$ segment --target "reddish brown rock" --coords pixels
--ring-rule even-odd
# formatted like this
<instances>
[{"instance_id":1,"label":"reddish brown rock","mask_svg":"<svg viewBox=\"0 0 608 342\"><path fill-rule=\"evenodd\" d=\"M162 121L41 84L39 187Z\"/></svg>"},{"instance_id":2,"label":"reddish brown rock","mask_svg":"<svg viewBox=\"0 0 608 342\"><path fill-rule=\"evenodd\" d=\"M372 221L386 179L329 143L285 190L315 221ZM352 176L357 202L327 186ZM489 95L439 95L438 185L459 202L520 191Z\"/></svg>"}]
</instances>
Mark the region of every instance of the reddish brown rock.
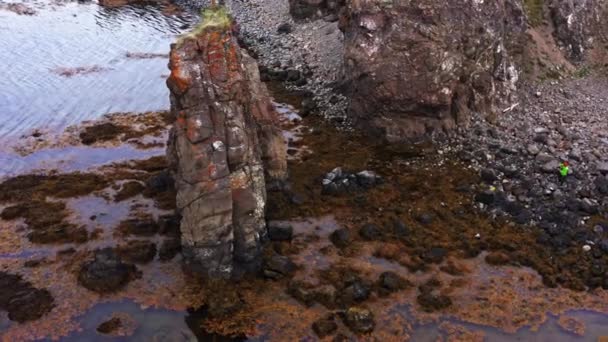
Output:
<instances>
[{"instance_id":1,"label":"reddish brown rock","mask_svg":"<svg viewBox=\"0 0 608 342\"><path fill-rule=\"evenodd\" d=\"M232 274L234 264L253 266L257 265L261 242L266 238L265 209L266 196L265 185L267 178L284 178L286 171L285 149L280 131L276 126L276 114L259 79L255 62L240 49L230 27L207 26L198 33L185 37L171 47L170 62L171 75L167 82L171 95L171 111L176 120L170 136L168 155L176 179L177 206L182 216L181 227L183 254L189 266L209 276L226 277Z\"/></svg>"},{"instance_id":2,"label":"reddish brown rock","mask_svg":"<svg viewBox=\"0 0 608 342\"><path fill-rule=\"evenodd\" d=\"M389 141L398 141L422 136L435 131L448 131L468 122L473 110L488 116L496 115L502 108L501 101L507 100L518 79L518 74L513 56L517 55L517 47L521 47L526 27L526 20L522 4L516 0L482 1L459 0L444 2L429 0L411 2L352 1L346 6L341 26L345 33L345 73L349 79L349 93L351 100L349 115L364 129Z\"/></svg>"}]
</instances>

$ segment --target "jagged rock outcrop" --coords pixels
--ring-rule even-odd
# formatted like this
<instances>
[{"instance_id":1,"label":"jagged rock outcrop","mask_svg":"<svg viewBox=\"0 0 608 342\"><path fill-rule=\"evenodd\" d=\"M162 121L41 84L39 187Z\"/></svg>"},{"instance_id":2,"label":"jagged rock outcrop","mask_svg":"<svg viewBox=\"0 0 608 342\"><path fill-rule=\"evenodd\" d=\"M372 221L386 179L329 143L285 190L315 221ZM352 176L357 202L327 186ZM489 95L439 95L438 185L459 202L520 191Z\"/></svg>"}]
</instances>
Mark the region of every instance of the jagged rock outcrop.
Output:
<instances>
[{"instance_id":1,"label":"jagged rock outcrop","mask_svg":"<svg viewBox=\"0 0 608 342\"><path fill-rule=\"evenodd\" d=\"M345 75L349 77L350 115L363 128L390 141L397 141L421 136L433 131L448 131L459 125L466 125L472 111L496 115L502 108L502 102L508 99L519 76L515 66L526 28L524 9L520 2L513 0L479 1L464 0L444 1L426 0L408 1L352 0L346 6L341 26L345 33Z\"/></svg>"},{"instance_id":2,"label":"jagged rock outcrop","mask_svg":"<svg viewBox=\"0 0 608 342\"><path fill-rule=\"evenodd\" d=\"M576 62L584 61L588 55L588 50L596 47L600 50L605 50L605 44L608 37L608 22L605 21L608 14L608 2L604 0L551 0L548 4L550 18L555 28L554 35L558 43L565 51L568 58Z\"/></svg>"},{"instance_id":3,"label":"jagged rock outcrop","mask_svg":"<svg viewBox=\"0 0 608 342\"><path fill-rule=\"evenodd\" d=\"M266 180L284 178L286 173L286 151L280 130L275 125L277 119L266 90L260 82L256 62L239 48L230 26L219 23L205 26L171 47L170 62L171 75L167 82L171 92L171 110L176 119L169 141L168 156L176 177L177 206L182 215L181 228L183 252L187 265L211 277L229 277L235 264L256 268L261 242L266 238L265 209L266 196L265 185Z\"/></svg>"}]
</instances>

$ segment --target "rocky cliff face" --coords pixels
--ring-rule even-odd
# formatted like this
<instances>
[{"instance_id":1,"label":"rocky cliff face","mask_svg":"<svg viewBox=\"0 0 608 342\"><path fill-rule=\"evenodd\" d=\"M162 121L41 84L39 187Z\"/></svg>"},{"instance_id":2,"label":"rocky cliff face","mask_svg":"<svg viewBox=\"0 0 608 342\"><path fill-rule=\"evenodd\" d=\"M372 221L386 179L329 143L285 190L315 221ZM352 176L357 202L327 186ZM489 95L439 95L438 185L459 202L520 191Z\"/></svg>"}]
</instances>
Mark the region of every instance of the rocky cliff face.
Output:
<instances>
[{"instance_id":1,"label":"rocky cliff face","mask_svg":"<svg viewBox=\"0 0 608 342\"><path fill-rule=\"evenodd\" d=\"M604 0L553 0L548 2L550 20L551 20L555 28L554 33L556 39L561 47L566 53L567 57L574 61L583 61L588 55L590 49L597 48L600 50L605 50L605 46L601 46L602 42L605 42L608 37L608 23L606 23L606 17L608 14L608 3Z\"/></svg>"},{"instance_id":2,"label":"rocky cliff face","mask_svg":"<svg viewBox=\"0 0 608 342\"><path fill-rule=\"evenodd\" d=\"M345 35L345 72L350 100L349 114L362 128L390 141L400 141L440 131L449 131L459 126L467 126L473 111L488 119L495 119L514 102L512 96L522 75L532 65L543 64L542 58L552 58L567 63L570 71L574 68L570 63L579 63L589 57L589 49L595 47L605 51L605 46L598 42L605 40L607 32L601 19L605 17L607 3L601 0L506 0L488 1L466 0L440 1L426 0L408 1L350 0L343 9L340 21ZM552 45L559 56L548 57L526 51L534 44L539 44L544 49ZM536 41L530 38L540 36L531 32L534 20L550 41Z\"/></svg>"},{"instance_id":3,"label":"rocky cliff face","mask_svg":"<svg viewBox=\"0 0 608 342\"><path fill-rule=\"evenodd\" d=\"M349 114L362 126L391 141L421 136L434 131L446 131L468 122L471 110L494 115L501 110L502 101L507 100L518 79L518 74L514 60L526 29L525 13L521 4L511 0L485 1L459 0L444 2L430 0L420 1L396 2L352 0L347 7L343 27L345 34L345 73L350 79L349 93L351 100Z\"/></svg>"},{"instance_id":4,"label":"rocky cliff face","mask_svg":"<svg viewBox=\"0 0 608 342\"><path fill-rule=\"evenodd\" d=\"M170 62L171 75L167 82L171 92L171 110L176 120L170 136L168 155L176 177L177 205L183 217L181 224L183 251L187 263L196 270L213 277L229 277L235 265L256 266L262 240L266 237L265 210L266 195L265 184L266 180L286 177L286 152L281 132L276 125L276 114L260 81L255 61L239 48L230 26L208 26L171 47Z\"/></svg>"}]
</instances>

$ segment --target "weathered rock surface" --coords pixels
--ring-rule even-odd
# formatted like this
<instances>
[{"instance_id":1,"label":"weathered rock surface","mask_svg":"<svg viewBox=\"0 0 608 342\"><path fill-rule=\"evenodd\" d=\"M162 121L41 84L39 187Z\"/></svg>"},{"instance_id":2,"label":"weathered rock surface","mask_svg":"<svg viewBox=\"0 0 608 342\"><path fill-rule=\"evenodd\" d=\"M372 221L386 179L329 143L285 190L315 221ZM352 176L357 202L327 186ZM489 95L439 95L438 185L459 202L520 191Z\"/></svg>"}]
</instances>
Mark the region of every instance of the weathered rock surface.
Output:
<instances>
[{"instance_id":1,"label":"weathered rock surface","mask_svg":"<svg viewBox=\"0 0 608 342\"><path fill-rule=\"evenodd\" d=\"M608 27L605 22L605 19L608 14L608 4L602 0L584 0L580 1L566 0L551 0L548 5L551 19L555 27L554 35L561 47L565 49L568 58L575 61L581 61L585 59L590 49L596 47L601 40L605 40L608 33ZM603 55L606 53L604 47L598 46L600 50L604 50Z\"/></svg>"},{"instance_id":2,"label":"weathered rock surface","mask_svg":"<svg viewBox=\"0 0 608 342\"><path fill-rule=\"evenodd\" d=\"M170 136L168 156L176 177L177 206L182 216L181 227L183 255L190 266L209 276L226 277L232 273L234 262L254 267L260 253L260 244L267 236L264 216L266 197L265 180L284 178L286 173L286 153L281 133L275 125L276 117L264 87L260 82L257 65L253 59L240 49L230 27L209 27L193 36L188 36L172 46L170 60L171 75L167 82L171 95L171 109L176 121Z\"/></svg>"},{"instance_id":3,"label":"weathered rock surface","mask_svg":"<svg viewBox=\"0 0 608 342\"><path fill-rule=\"evenodd\" d=\"M430 1L402 2L373 1L351 1L345 6L340 22L345 35L345 57L344 71L350 103L348 113L358 126L389 141L398 141L439 132L451 131L460 126L468 127L473 113L480 113L481 119L496 120L516 102L515 91L520 80L538 66L547 68L547 77L564 69L574 71L573 63L587 61L591 64L601 64L606 61L605 39L608 32L608 26L601 22L608 10L605 2L596 0L577 1L565 0L539 1L506 0L494 1L476 1L460 0L445 2ZM541 32L553 32L553 36ZM558 69L550 70L552 64Z\"/></svg>"},{"instance_id":4,"label":"weathered rock surface","mask_svg":"<svg viewBox=\"0 0 608 342\"><path fill-rule=\"evenodd\" d=\"M520 2L507 0L497 1L467 1L463 0L440 2L430 0L413 2L353 1L346 6L346 16L342 26L345 33L345 72L350 83L348 92L351 98L349 113L361 127L391 141L421 136L433 131L447 131L469 121L471 111L482 112L489 116L498 114L502 99L508 99L518 79L514 58L526 28L525 14Z\"/></svg>"}]
</instances>

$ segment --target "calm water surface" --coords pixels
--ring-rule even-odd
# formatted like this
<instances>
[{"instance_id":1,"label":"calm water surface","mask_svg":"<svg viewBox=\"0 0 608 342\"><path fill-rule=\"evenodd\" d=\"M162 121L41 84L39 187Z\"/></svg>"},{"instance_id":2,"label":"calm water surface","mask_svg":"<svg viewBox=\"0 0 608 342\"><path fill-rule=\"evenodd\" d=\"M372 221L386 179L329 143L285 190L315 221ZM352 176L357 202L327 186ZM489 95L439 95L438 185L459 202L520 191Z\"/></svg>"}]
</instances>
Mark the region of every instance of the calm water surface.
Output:
<instances>
[{"instance_id":1,"label":"calm water surface","mask_svg":"<svg viewBox=\"0 0 608 342\"><path fill-rule=\"evenodd\" d=\"M61 0L37 0L33 1L21 1L38 12L34 15L21 15L5 10L0 10L0 104L0 140L11 140L35 128L50 130L59 130L84 120L97 118L103 114L115 112L136 112L169 108L169 96L164 80L168 73L166 57L170 44L178 35L199 19L190 13L167 14L160 8L152 6L105 8L93 2L84 3ZM141 54L152 54L151 58L141 58ZM8 2L0 0L0 4Z\"/></svg>"}]
</instances>

